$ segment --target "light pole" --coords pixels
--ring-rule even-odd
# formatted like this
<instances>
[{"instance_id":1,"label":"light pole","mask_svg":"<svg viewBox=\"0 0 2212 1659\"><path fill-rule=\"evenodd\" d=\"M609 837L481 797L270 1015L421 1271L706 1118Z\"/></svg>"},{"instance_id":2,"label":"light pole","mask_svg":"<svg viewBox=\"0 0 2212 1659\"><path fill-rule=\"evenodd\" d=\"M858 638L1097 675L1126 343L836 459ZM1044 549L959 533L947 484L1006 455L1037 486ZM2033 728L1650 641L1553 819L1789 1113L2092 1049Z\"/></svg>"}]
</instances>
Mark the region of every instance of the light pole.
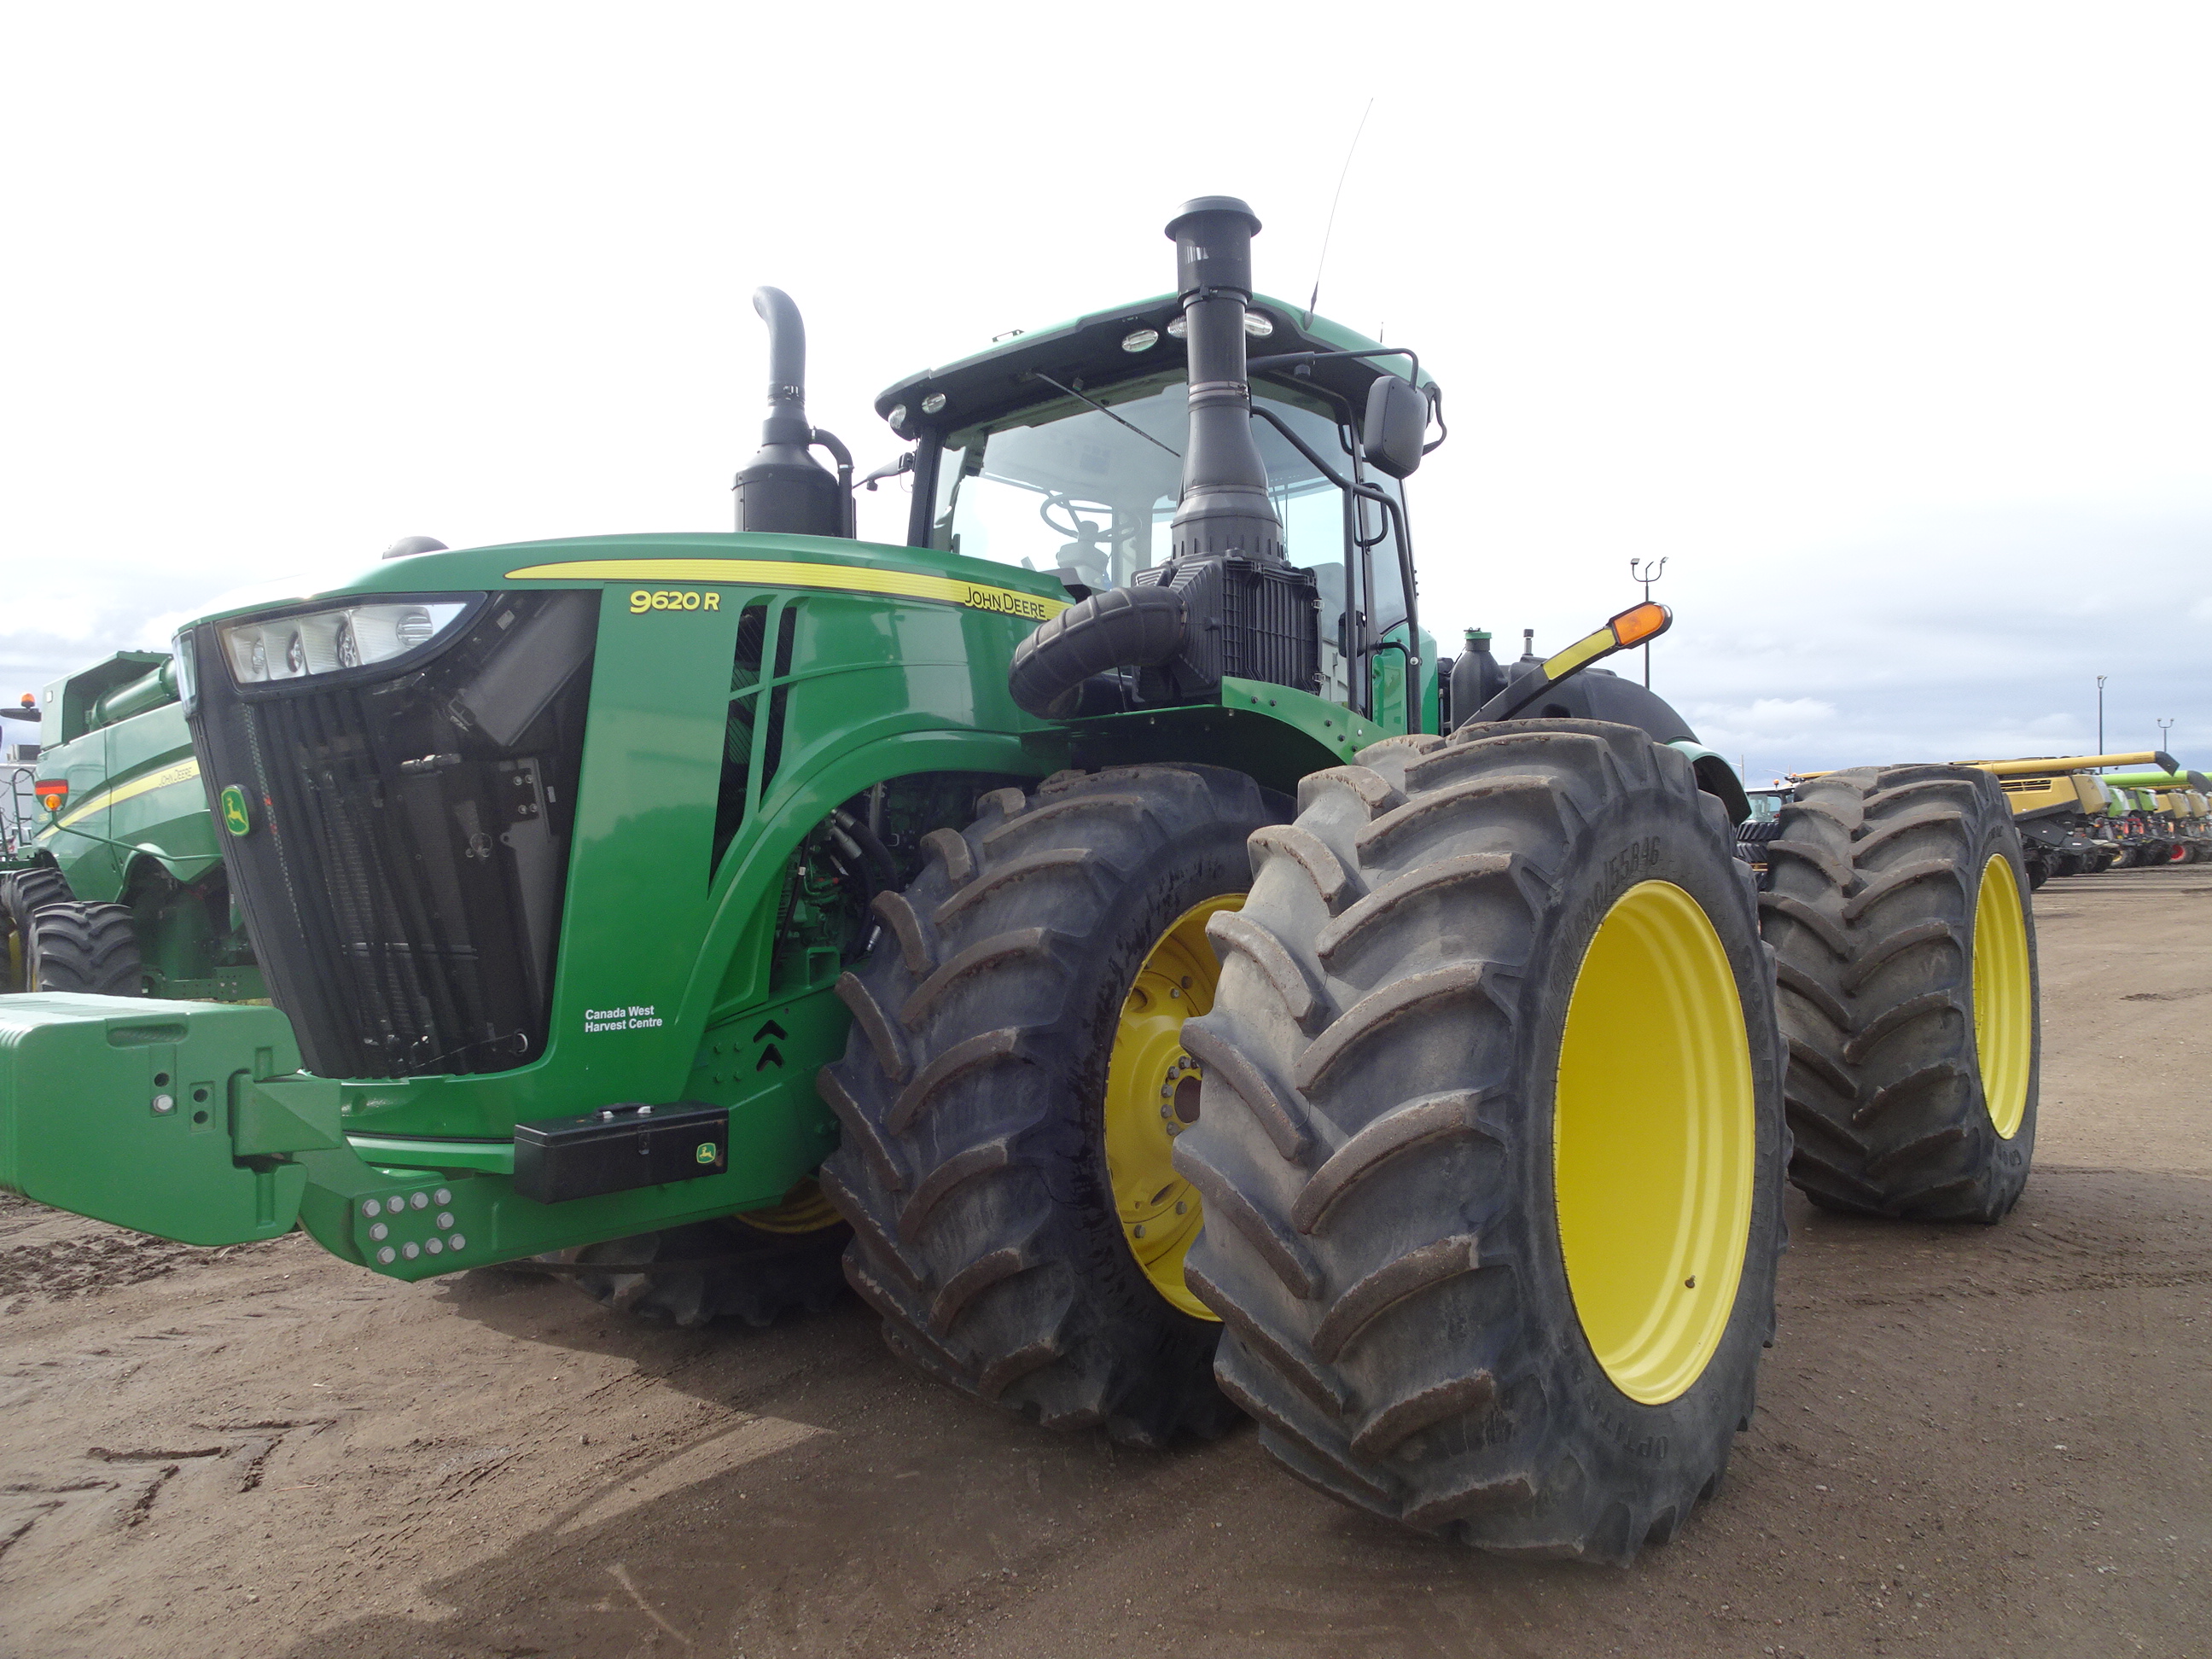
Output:
<instances>
[{"instance_id":1,"label":"light pole","mask_svg":"<svg viewBox=\"0 0 2212 1659\"><path fill-rule=\"evenodd\" d=\"M2097 722L2098 738L2096 752L2101 754L2105 752L2104 724L2104 690L2108 676L2100 675L2096 677L2097 690Z\"/></svg>"},{"instance_id":2,"label":"light pole","mask_svg":"<svg viewBox=\"0 0 2212 1659\"><path fill-rule=\"evenodd\" d=\"M2176 722L2172 719L2162 719L2156 721L2161 730L2161 738L2160 748L2161 751L2170 753L2170 730Z\"/></svg>"},{"instance_id":3,"label":"light pole","mask_svg":"<svg viewBox=\"0 0 2212 1659\"><path fill-rule=\"evenodd\" d=\"M1632 580L1642 585L1644 602L1650 602L1650 587L1662 577L1668 561L1663 556L1654 565L1650 561L1636 558L1631 560ZM1648 690L1650 684L1650 642L1647 639L1643 648L1644 659L1644 685Z\"/></svg>"}]
</instances>

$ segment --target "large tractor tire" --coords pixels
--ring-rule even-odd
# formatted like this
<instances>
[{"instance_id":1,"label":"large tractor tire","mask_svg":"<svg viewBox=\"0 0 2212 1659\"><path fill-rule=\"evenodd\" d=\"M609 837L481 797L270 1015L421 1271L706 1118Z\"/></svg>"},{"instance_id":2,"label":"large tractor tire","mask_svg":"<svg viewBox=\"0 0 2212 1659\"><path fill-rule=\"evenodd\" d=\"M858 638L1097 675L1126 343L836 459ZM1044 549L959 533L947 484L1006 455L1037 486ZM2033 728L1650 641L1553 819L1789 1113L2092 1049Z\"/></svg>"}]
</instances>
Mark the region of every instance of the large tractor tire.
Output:
<instances>
[{"instance_id":1,"label":"large tractor tire","mask_svg":"<svg viewBox=\"0 0 2212 1659\"><path fill-rule=\"evenodd\" d=\"M1746 823L1735 828L1733 849L1735 857L1752 866L1762 888L1766 883L1765 847L1778 830L1778 820L1772 818Z\"/></svg>"},{"instance_id":2,"label":"large tractor tire","mask_svg":"<svg viewBox=\"0 0 2212 1659\"><path fill-rule=\"evenodd\" d=\"M0 875L0 989L16 993L27 988L28 922L32 914L48 904L70 902L75 898L65 876L58 868L46 864Z\"/></svg>"},{"instance_id":3,"label":"large tractor tire","mask_svg":"<svg viewBox=\"0 0 2212 1659\"><path fill-rule=\"evenodd\" d=\"M1183 1256L1202 1221L1199 1195L1170 1164L1173 1141L1197 1110L1199 1065L1179 1039L1186 1016L1209 1008L1218 967L1205 932L1210 917L1238 906L1251 882L1248 837L1288 816L1288 804L1234 771L1164 764L1057 775L1030 794L1008 787L987 795L975 823L927 837L929 862L909 888L875 901L885 934L838 988L855 1017L846 1057L822 1072L820 1086L845 1133L823 1173L823 1187L855 1230L846 1267L851 1285L880 1313L892 1348L952 1387L1052 1427L1101 1425L1117 1441L1151 1447L1222 1432L1237 1417L1211 1376L1220 1325L1184 1284Z\"/></svg>"},{"instance_id":4,"label":"large tractor tire","mask_svg":"<svg viewBox=\"0 0 2212 1659\"><path fill-rule=\"evenodd\" d=\"M538 1260L543 1269L568 1278L579 1291L618 1311L691 1329L726 1316L763 1328L788 1310L823 1312L845 1292L841 1261L850 1232L811 1181L779 1207L558 1251Z\"/></svg>"},{"instance_id":5,"label":"large tractor tire","mask_svg":"<svg viewBox=\"0 0 2212 1659\"><path fill-rule=\"evenodd\" d=\"M1760 900L1766 937L1779 956L1781 1022L1790 1046L1789 1107L1796 1143L1791 1177L1814 1204L1832 1210L1926 1219L2000 1220L2016 1202L2029 1172L2036 1125L2039 1042L2035 941L2021 838L1995 779L1973 769L1917 765L1833 772L1808 783L1783 814L1784 833L1769 846L1776 880Z\"/></svg>"},{"instance_id":6,"label":"large tractor tire","mask_svg":"<svg viewBox=\"0 0 2212 1659\"><path fill-rule=\"evenodd\" d=\"M1255 836L1251 899L1212 927L1224 959L1218 1001L1184 1036L1206 1071L1199 1122L1176 1143L1176 1164L1205 1197L1207 1225L1188 1259L1188 1282L1226 1323L1216 1370L1224 1390L1259 1421L1262 1445L1297 1478L1350 1505L1478 1547L1621 1563L1672 1533L1720 1481L1735 1433L1749 1425L1760 1350L1771 1340L1787 1149L1771 957L1759 940L1754 881L1732 854L1729 823L1680 754L1618 724L1553 718L1387 740L1302 783L1297 823Z\"/></svg>"},{"instance_id":7,"label":"large tractor tire","mask_svg":"<svg viewBox=\"0 0 2212 1659\"><path fill-rule=\"evenodd\" d=\"M70 992L114 996L143 996L143 979L140 950L130 908L120 904L68 902L44 904L30 913L25 932L25 986L33 992Z\"/></svg>"},{"instance_id":8,"label":"large tractor tire","mask_svg":"<svg viewBox=\"0 0 2212 1659\"><path fill-rule=\"evenodd\" d=\"M75 896L64 874L55 866L35 865L0 878L0 909L19 923L27 923L30 914L49 903L73 902Z\"/></svg>"}]
</instances>

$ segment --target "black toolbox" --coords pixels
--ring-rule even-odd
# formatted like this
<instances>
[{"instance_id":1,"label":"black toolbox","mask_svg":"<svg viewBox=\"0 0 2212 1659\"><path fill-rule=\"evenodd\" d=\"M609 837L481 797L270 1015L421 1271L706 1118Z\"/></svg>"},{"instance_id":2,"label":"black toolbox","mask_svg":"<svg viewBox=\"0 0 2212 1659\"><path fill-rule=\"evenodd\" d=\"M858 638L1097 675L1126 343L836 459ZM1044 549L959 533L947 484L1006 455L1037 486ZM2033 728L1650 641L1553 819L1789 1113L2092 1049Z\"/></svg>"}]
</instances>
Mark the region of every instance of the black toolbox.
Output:
<instances>
[{"instance_id":1,"label":"black toolbox","mask_svg":"<svg viewBox=\"0 0 2212 1659\"><path fill-rule=\"evenodd\" d=\"M587 1114L531 1121L516 1125L513 1189L522 1197L546 1204L720 1174L728 1167L728 1108L684 1103L665 1106L632 1103L610 1106Z\"/></svg>"}]
</instances>

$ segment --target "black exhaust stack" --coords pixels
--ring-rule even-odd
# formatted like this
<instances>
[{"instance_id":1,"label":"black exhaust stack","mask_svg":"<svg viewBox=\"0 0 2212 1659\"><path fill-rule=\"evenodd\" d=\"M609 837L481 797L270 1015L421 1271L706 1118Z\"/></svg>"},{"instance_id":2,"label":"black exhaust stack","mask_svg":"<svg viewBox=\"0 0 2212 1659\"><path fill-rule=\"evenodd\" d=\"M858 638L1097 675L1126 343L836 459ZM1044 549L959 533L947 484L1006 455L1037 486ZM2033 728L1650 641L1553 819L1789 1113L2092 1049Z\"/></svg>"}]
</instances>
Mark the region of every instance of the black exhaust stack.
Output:
<instances>
[{"instance_id":1,"label":"black exhaust stack","mask_svg":"<svg viewBox=\"0 0 2212 1659\"><path fill-rule=\"evenodd\" d=\"M805 327L795 303L780 289L763 286L754 292L753 305L769 332L769 408L763 431L763 447L735 477L736 526L740 532L774 532L848 538L854 536L851 454L832 434L811 428L805 409ZM841 465L834 476L809 453L817 443L830 450Z\"/></svg>"},{"instance_id":2,"label":"black exhaust stack","mask_svg":"<svg viewBox=\"0 0 2212 1659\"><path fill-rule=\"evenodd\" d=\"M1189 424L1179 507L1171 526L1169 558L1132 578L1130 586L1090 596L1042 625L1015 649L1009 690L1018 706L1048 719L1216 699L1224 678L1232 676L1314 692L1321 689L1316 575L1285 562L1281 524L1268 496L1266 467L1253 434L1244 319L1252 295L1251 238L1261 224L1246 203L1231 197L1204 197L1186 203L1166 228L1176 245L1178 291L1187 325Z\"/></svg>"},{"instance_id":3,"label":"black exhaust stack","mask_svg":"<svg viewBox=\"0 0 2212 1659\"><path fill-rule=\"evenodd\" d=\"M1185 203L1165 229L1176 246L1178 293L1188 327L1189 428L1180 502L1171 529L1171 556L1176 561L1228 553L1277 563L1282 561L1281 526L1267 494L1267 472L1252 433L1244 319L1253 293L1251 240L1261 224L1245 202L1231 197L1202 197Z\"/></svg>"}]
</instances>

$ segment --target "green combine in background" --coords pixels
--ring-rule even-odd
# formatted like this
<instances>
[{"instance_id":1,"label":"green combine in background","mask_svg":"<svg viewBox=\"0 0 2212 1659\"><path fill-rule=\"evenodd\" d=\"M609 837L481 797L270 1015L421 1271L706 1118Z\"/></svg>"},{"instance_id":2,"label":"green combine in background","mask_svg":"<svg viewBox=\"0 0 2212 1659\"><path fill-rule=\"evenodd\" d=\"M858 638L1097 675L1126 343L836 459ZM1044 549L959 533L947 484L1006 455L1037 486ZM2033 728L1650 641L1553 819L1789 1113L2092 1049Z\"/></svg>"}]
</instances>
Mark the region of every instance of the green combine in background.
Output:
<instances>
[{"instance_id":1,"label":"green combine in background","mask_svg":"<svg viewBox=\"0 0 2212 1659\"><path fill-rule=\"evenodd\" d=\"M26 693L19 709L0 709L28 738L51 734L52 742L9 744L0 792L0 941L7 945L4 988L234 1001L267 999L240 914L230 902L216 823L208 811L169 652L125 652L47 685L41 699Z\"/></svg>"},{"instance_id":2,"label":"green combine in background","mask_svg":"<svg viewBox=\"0 0 2212 1659\"><path fill-rule=\"evenodd\" d=\"M1819 1205L1864 1215L1999 1221L2028 1179L2039 1057L2034 936L2020 832L1995 777L1958 766L1869 767L1807 781L1778 811L1765 893L1733 851L1742 784L1664 701L1598 665L1665 629L1664 607L1638 605L1553 656L1498 664L1474 629L1443 692L1419 615L1405 481L1443 436L1441 392L1418 359L1252 289L1250 209L1206 197L1176 216L1176 290L1021 334L878 396L913 501L902 545L854 539L850 452L806 418L803 331L787 296L757 294L771 342L763 447L737 477L738 532L641 534L411 553L295 602L206 616L83 708L57 750L104 744L54 822L107 901L154 888L221 958L236 903L275 1006L49 994L0 999L0 1184L68 1209L198 1244L307 1231L334 1255L401 1280L549 1254L599 1295L683 1322L819 1301L842 1277L881 1316L892 1350L951 1388L1039 1423L1159 1447L1254 1417L1265 1448L1297 1477L1361 1510L1480 1547L1624 1562L1716 1490L1771 1337L1785 1172ZM154 813L220 826L215 865L138 851Z\"/></svg>"},{"instance_id":3,"label":"green combine in background","mask_svg":"<svg viewBox=\"0 0 2212 1659\"><path fill-rule=\"evenodd\" d=\"M36 707L45 742L15 784L13 854L0 867L0 928L5 928L7 988L235 1001L267 996L230 890L168 653L127 652L48 685Z\"/></svg>"},{"instance_id":4,"label":"green combine in background","mask_svg":"<svg viewBox=\"0 0 2212 1659\"><path fill-rule=\"evenodd\" d=\"M2124 794L2126 811L2114 815L2121 824L2130 865L2197 864L2212 858L2212 816L2208 816L2208 797L2212 797L2212 781L2203 772L2180 769L2170 757L2158 756L2155 761L2164 770L2112 773L2100 779L2104 786Z\"/></svg>"}]
</instances>

